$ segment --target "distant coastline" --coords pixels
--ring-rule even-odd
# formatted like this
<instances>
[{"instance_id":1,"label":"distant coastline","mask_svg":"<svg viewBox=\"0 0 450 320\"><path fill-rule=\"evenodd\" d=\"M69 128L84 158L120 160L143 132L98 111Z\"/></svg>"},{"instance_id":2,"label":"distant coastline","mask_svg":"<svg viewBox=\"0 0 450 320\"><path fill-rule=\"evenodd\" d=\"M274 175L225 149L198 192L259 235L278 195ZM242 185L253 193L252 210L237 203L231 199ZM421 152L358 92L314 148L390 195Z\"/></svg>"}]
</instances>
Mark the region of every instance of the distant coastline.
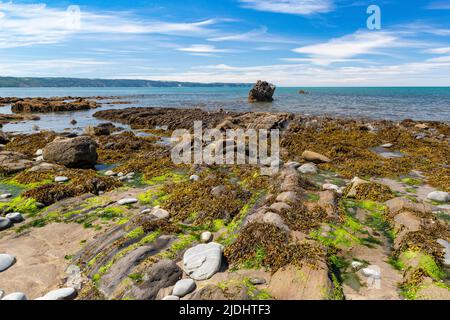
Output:
<instances>
[{"instance_id":1,"label":"distant coastline","mask_svg":"<svg viewBox=\"0 0 450 320\"><path fill-rule=\"evenodd\" d=\"M242 83L207 83L189 82L167 81L145 80L121 79L98 79L76 78L52 77L0 77L0 88L25 87L23 88L42 87L78 87L82 88L95 87L250 87L252 84Z\"/></svg>"}]
</instances>

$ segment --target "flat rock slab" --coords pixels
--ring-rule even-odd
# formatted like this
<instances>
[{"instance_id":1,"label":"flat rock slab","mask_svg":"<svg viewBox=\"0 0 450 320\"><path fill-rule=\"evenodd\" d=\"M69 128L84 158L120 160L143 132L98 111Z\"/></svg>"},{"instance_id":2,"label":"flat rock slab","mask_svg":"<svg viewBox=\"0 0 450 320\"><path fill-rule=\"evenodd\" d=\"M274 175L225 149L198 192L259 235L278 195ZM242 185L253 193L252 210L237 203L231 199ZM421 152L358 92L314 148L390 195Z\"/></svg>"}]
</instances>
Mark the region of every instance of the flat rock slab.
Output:
<instances>
[{"instance_id":1,"label":"flat rock slab","mask_svg":"<svg viewBox=\"0 0 450 320\"><path fill-rule=\"evenodd\" d=\"M219 271L221 265L222 259L223 246L217 243L212 242L207 244L200 244L187 250L183 257L183 268L186 273L193 279L199 281L208 279L214 275L215 273Z\"/></svg>"},{"instance_id":2,"label":"flat rock slab","mask_svg":"<svg viewBox=\"0 0 450 320\"><path fill-rule=\"evenodd\" d=\"M0 273L0 283L1 289L8 293L11 292L25 292L30 300L43 296L53 289L58 289L63 281L67 278L66 270L70 262L65 257L76 253L82 248L81 241L90 240L97 233L92 229L86 229L81 225L77 223L53 223L40 228L32 228L26 233L19 235L15 233L7 235L0 239L0 252L16 256L17 261L12 267Z\"/></svg>"},{"instance_id":3,"label":"flat rock slab","mask_svg":"<svg viewBox=\"0 0 450 320\"><path fill-rule=\"evenodd\" d=\"M2 272L6 270L12 266L15 262L15 257L8 254L0 254L0 272Z\"/></svg>"}]
</instances>

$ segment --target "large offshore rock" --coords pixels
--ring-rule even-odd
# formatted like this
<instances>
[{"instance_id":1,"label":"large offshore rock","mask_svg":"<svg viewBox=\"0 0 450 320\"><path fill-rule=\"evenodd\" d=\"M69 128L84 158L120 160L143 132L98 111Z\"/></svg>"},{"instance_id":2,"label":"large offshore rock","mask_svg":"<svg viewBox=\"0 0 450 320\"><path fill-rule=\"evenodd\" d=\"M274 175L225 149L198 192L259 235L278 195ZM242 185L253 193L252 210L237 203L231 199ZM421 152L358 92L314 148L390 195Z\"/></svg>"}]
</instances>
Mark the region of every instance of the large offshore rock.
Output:
<instances>
[{"instance_id":1,"label":"large offshore rock","mask_svg":"<svg viewBox=\"0 0 450 320\"><path fill-rule=\"evenodd\" d=\"M69 138L57 138L46 146L43 151L43 156L46 161L50 161L71 168L91 168L96 164L98 156L97 153L97 145L90 137L80 136L81 137Z\"/></svg>"},{"instance_id":2,"label":"large offshore rock","mask_svg":"<svg viewBox=\"0 0 450 320\"><path fill-rule=\"evenodd\" d=\"M212 242L207 244L200 244L187 250L183 257L183 266L184 270L192 279L200 281L208 279L214 275L220 269L222 258L223 246L217 243Z\"/></svg>"},{"instance_id":3,"label":"large offshore rock","mask_svg":"<svg viewBox=\"0 0 450 320\"><path fill-rule=\"evenodd\" d=\"M248 98L249 102L272 102L273 100L273 95L276 89L276 86L265 81L257 81L257 82L251 90L250 90Z\"/></svg>"}]
</instances>

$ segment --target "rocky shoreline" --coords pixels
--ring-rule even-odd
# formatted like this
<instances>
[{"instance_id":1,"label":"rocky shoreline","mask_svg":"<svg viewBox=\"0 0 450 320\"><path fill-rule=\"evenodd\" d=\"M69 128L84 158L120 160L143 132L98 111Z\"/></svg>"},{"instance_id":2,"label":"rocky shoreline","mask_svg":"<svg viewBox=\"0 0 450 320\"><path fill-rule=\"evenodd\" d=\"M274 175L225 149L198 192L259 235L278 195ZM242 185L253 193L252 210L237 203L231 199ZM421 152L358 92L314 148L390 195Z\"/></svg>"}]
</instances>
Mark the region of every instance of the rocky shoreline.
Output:
<instances>
[{"instance_id":1,"label":"rocky shoreline","mask_svg":"<svg viewBox=\"0 0 450 320\"><path fill-rule=\"evenodd\" d=\"M3 132L0 155L1 189L0 202L0 288L8 299L185 299L250 300L273 299L313 300L322 299L449 299L449 252L450 128L446 123L405 120L400 122L306 116L287 113L209 111L198 109L141 108L96 111L94 118L129 125L134 131L121 130L111 123L89 128L81 136L44 131L32 134L12 135ZM174 165L170 158L170 134L177 129L192 129L194 121L202 121L204 128L231 129L279 129L281 133L281 153L280 172L273 176L262 176L258 166L243 165ZM86 101L71 102L70 108L64 98L57 103L36 102L39 110L55 111L61 103L68 109L92 104ZM19 103L23 112L33 112L35 103L10 100L3 103ZM380 281L383 290L375 288Z\"/></svg>"}]
</instances>

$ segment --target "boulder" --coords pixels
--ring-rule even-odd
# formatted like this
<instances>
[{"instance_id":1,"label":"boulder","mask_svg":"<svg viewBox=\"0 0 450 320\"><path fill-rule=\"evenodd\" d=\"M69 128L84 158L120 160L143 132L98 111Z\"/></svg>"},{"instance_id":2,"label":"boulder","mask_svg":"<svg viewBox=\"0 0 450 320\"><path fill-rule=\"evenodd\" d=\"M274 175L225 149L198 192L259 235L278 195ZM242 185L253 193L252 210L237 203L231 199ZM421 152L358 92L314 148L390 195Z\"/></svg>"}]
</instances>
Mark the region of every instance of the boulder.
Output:
<instances>
[{"instance_id":1,"label":"boulder","mask_svg":"<svg viewBox=\"0 0 450 320\"><path fill-rule=\"evenodd\" d=\"M40 300L71 300L76 297L77 293L77 291L73 288L63 288L61 289L53 290L42 297Z\"/></svg>"},{"instance_id":2,"label":"boulder","mask_svg":"<svg viewBox=\"0 0 450 320\"><path fill-rule=\"evenodd\" d=\"M173 295L169 295L165 297L161 300L173 301L177 301L180 300L180 297Z\"/></svg>"},{"instance_id":3,"label":"boulder","mask_svg":"<svg viewBox=\"0 0 450 320\"><path fill-rule=\"evenodd\" d=\"M138 199L134 198L126 198L119 200L117 203L120 205L126 205L133 204L138 202Z\"/></svg>"},{"instance_id":4,"label":"boulder","mask_svg":"<svg viewBox=\"0 0 450 320\"><path fill-rule=\"evenodd\" d=\"M70 168L90 168L94 167L98 159L97 150L97 145L90 137L80 136L81 137L69 138L57 138L46 146L43 151L43 156L46 161L48 161L63 165Z\"/></svg>"},{"instance_id":5,"label":"boulder","mask_svg":"<svg viewBox=\"0 0 450 320\"><path fill-rule=\"evenodd\" d=\"M287 168L297 169L297 168L301 166L302 165L298 162L292 161L288 162L284 165Z\"/></svg>"},{"instance_id":6,"label":"boulder","mask_svg":"<svg viewBox=\"0 0 450 320\"><path fill-rule=\"evenodd\" d=\"M4 217L0 217L0 231L4 230L10 227L11 226L11 222L8 218Z\"/></svg>"},{"instance_id":7,"label":"boulder","mask_svg":"<svg viewBox=\"0 0 450 320\"><path fill-rule=\"evenodd\" d=\"M296 192L290 191L280 193L276 199L277 202L281 202L289 204L294 204L299 200L295 193Z\"/></svg>"},{"instance_id":8,"label":"boulder","mask_svg":"<svg viewBox=\"0 0 450 320\"><path fill-rule=\"evenodd\" d=\"M199 181L200 179L201 178L197 175L191 175L189 179L191 181Z\"/></svg>"},{"instance_id":9,"label":"boulder","mask_svg":"<svg viewBox=\"0 0 450 320\"><path fill-rule=\"evenodd\" d=\"M281 212L284 210L290 210L292 207L289 205L283 202L276 202L270 206L270 210L280 213Z\"/></svg>"},{"instance_id":10,"label":"boulder","mask_svg":"<svg viewBox=\"0 0 450 320\"><path fill-rule=\"evenodd\" d=\"M302 157L304 160L312 162L316 164L325 163L331 162L331 159L323 155L312 151L306 150L302 153Z\"/></svg>"},{"instance_id":11,"label":"boulder","mask_svg":"<svg viewBox=\"0 0 450 320\"><path fill-rule=\"evenodd\" d=\"M63 183L69 181L69 178L64 176L59 176L55 177L54 181L57 183Z\"/></svg>"},{"instance_id":12,"label":"boulder","mask_svg":"<svg viewBox=\"0 0 450 320\"><path fill-rule=\"evenodd\" d=\"M201 242L206 243L210 242L212 240L213 236L212 232L206 231L202 233L200 237Z\"/></svg>"},{"instance_id":13,"label":"boulder","mask_svg":"<svg viewBox=\"0 0 450 320\"><path fill-rule=\"evenodd\" d=\"M271 224L282 230L284 230L287 232L291 231L290 230L289 227L285 224L283 218L282 220L281 216L275 213L271 212L267 212L264 216L263 218L263 222L266 223Z\"/></svg>"},{"instance_id":14,"label":"boulder","mask_svg":"<svg viewBox=\"0 0 450 320\"><path fill-rule=\"evenodd\" d=\"M187 250L184 254L183 259L183 268L186 273L193 279L199 281L208 279L212 277L215 273L219 271L222 262L222 258L223 246L217 243L212 242L207 244L200 244Z\"/></svg>"},{"instance_id":15,"label":"boulder","mask_svg":"<svg viewBox=\"0 0 450 320\"><path fill-rule=\"evenodd\" d=\"M27 298L25 294L21 292L15 292L17 293L13 293L9 294L2 298L2 300L27 300Z\"/></svg>"},{"instance_id":16,"label":"boulder","mask_svg":"<svg viewBox=\"0 0 450 320\"><path fill-rule=\"evenodd\" d=\"M181 298L195 290L196 286L195 281L191 279L184 279L179 281L175 284L175 285L172 292L172 295L176 296Z\"/></svg>"},{"instance_id":17,"label":"boulder","mask_svg":"<svg viewBox=\"0 0 450 320\"><path fill-rule=\"evenodd\" d=\"M408 199L399 197L400 198L395 198L390 200L386 202L386 204L389 209L391 215L394 216L400 212L404 210L410 211L412 212L429 213L433 211L433 207L430 205L422 203L415 203Z\"/></svg>"},{"instance_id":18,"label":"boulder","mask_svg":"<svg viewBox=\"0 0 450 320\"><path fill-rule=\"evenodd\" d=\"M440 191L436 191L429 193L427 197L430 200L440 202L449 202L450 200L450 194L446 192Z\"/></svg>"},{"instance_id":19,"label":"boulder","mask_svg":"<svg viewBox=\"0 0 450 320\"><path fill-rule=\"evenodd\" d=\"M318 169L316 165L313 163L308 163L303 165L298 168L298 171L304 174L314 174L318 173Z\"/></svg>"},{"instance_id":20,"label":"boulder","mask_svg":"<svg viewBox=\"0 0 450 320\"><path fill-rule=\"evenodd\" d=\"M150 266L144 273L142 282L134 285L129 290L124 293L124 297L130 297L137 300L149 300L156 299L159 290L165 288L172 286L182 277L182 271L173 260L161 260Z\"/></svg>"},{"instance_id":21,"label":"boulder","mask_svg":"<svg viewBox=\"0 0 450 320\"><path fill-rule=\"evenodd\" d=\"M159 208L154 208L151 212L150 214L158 219L165 219L169 218L170 215L169 212L163 209Z\"/></svg>"},{"instance_id":22,"label":"boulder","mask_svg":"<svg viewBox=\"0 0 450 320\"><path fill-rule=\"evenodd\" d=\"M0 272L2 272L6 270L12 266L15 262L15 257L12 256L8 254L0 254Z\"/></svg>"},{"instance_id":23,"label":"boulder","mask_svg":"<svg viewBox=\"0 0 450 320\"><path fill-rule=\"evenodd\" d=\"M351 186L349 190L346 195L348 197L355 197L357 192L356 188L360 185L370 183L369 181L364 180L357 177L355 177L351 182Z\"/></svg>"},{"instance_id":24,"label":"boulder","mask_svg":"<svg viewBox=\"0 0 450 320\"><path fill-rule=\"evenodd\" d=\"M249 93L248 100L250 102L272 102L273 100L273 96L276 89L276 86L265 81L261 81L259 80L250 91Z\"/></svg>"},{"instance_id":25,"label":"boulder","mask_svg":"<svg viewBox=\"0 0 450 320\"><path fill-rule=\"evenodd\" d=\"M25 220L21 213L17 212L13 212L6 215L6 218L10 220L13 223L19 223Z\"/></svg>"}]
</instances>

